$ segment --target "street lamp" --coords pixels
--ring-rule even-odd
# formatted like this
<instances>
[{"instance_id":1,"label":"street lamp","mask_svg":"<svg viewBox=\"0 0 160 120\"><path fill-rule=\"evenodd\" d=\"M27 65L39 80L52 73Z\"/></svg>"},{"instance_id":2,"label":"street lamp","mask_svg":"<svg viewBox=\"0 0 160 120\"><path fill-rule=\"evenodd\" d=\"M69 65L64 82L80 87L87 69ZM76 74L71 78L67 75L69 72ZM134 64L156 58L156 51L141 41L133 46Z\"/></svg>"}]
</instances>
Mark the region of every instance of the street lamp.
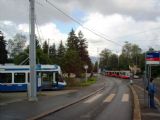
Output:
<instances>
[{"instance_id":1,"label":"street lamp","mask_svg":"<svg viewBox=\"0 0 160 120\"><path fill-rule=\"evenodd\" d=\"M86 83L87 81L87 73L88 65L84 65L84 69L86 70Z\"/></svg>"}]
</instances>

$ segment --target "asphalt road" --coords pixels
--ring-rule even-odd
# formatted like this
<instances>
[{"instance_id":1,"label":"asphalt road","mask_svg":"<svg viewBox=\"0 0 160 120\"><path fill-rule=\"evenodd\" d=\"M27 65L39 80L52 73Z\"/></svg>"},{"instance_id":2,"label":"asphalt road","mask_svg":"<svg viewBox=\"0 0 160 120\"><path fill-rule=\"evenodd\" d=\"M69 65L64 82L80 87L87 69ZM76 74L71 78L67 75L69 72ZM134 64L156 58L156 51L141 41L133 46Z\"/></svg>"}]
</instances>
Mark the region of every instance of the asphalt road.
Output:
<instances>
[{"instance_id":1,"label":"asphalt road","mask_svg":"<svg viewBox=\"0 0 160 120\"><path fill-rule=\"evenodd\" d=\"M114 78L108 78L106 77L102 79L105 79L105 89L101 91L95 95L89 98L71 106L57 112L51 114L45 117L41 118L43 120L73 120L71 119L78 120L131 120L132 118L132 98L129 87L128 88L129 81L127 80L122 80Z\"/></svg>"}]
</instances>

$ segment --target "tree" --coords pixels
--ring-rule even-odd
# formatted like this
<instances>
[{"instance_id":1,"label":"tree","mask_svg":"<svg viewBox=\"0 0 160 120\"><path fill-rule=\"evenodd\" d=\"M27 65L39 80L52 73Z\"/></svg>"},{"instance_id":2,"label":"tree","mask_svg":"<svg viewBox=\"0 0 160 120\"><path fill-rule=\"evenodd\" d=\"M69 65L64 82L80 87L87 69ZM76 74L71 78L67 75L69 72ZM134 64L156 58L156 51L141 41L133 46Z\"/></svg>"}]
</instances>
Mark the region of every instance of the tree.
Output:
<instances>
[{"instance_id":1,"label":"tree","mask_svg":"<svg viewBox=\"0 0 160 120\"><path fill-rule=\"evenodd\" d=\"M66 51L66 48L64 46L62 41L61 41L58 48L57 53L57 62L61 67L64 72L64 63Z\"/></svg>"},{"instance_id":2,"label":"tree","mask_svg":"<svg viewBox=\"0 0 160 120\"><path fill-rule=\"evenodd\" d=\"M38 48L36 50L36 63L39 64L51 64L52 63L51 60L47 54L43 53L42 49ZM15 56L14 61L15 64L19 64L24 63L22 64L28 65L29 63L29 59L27 59L29 56L28 57L29 53L29 47L27 47L24 51L19 54Z\"/></svg>"},{"instance_id":3,"label":"tree","mask_svg":"<svg viewBox=\"0 0 160 120\"><path fill-rule=\"evenodd\" d=\"M36 63L39 64L51 64L52 62L48 55L49 54L44 53L42 49L41 48L40 43L39 45L39 40L36 36ZM29 56L29 46L27 46L26 49L22 50L24 51L19 54L15 56L14 61L15 64L25 64L25 65L29 64L29 59L27 59Z\"/></svg>"},{"instance_id":4,"label":"tree","mask_svg":"<svg viewBox=\"0 0 160 120\"><path fill-rule=\"evenodd\" d=\"M79 55L79 40L77 36L76 36L74 31L72 28L71 32L70 32L68 37L66 46L67 46L65 57L64 62L65 60L64 64L65 68L64 66L66 72L69 74L71 73L71 72L76 74L76 76L80 76L80 74L82 71L82 62Z\"/></svg>"},{"instance_id":5,"label":"tree","mask_svg":"<svg viewBox=\"0 0 160 120\"><path fill-rule=\"evenodd\" d=\"M8 45L9 55L12 59L13 58L22 52L23 52L24 49L26 44L27 39L26 36L21 34L22 33L18 33L14 36L13 41L11 38L8 42Z\"/></svg>"},{"instance_id":6,"label":"tree","mask_svg":"<svg viewBox=\"0 0 160 120\"><path fill-rule=\"evenodd\" d=\"M40 45L38 37L35 35L36 45L36 49L41 49L41 45Z\"/></svg>"},{"instance_id":7,"label":"tree","mask_svg":"<svg viewBox=\"0 0 160 120\"><path fill-rule=\"evenodd\" d=\"M49 47L49 46L46 40L43 44L43 48L42 46L43 50L43 52L46 54L50 54L48 53Z\"/></svg>"},{"instance_id":8,"label":"tree","mask_svg":"<svg viewBox=\"0 0 160 120\"><path fill-rule=\"evenodd\" d=\"M49 56L53 64L57 64L57 52L56 48L55 43L54 44L50 46L49 51Z\"/></svg>"},{"instance_id":9,"label":"tree","mask_svg":"<svg viewBox=\"0 0 160 120\"><path fill-rule=\"evenodd\" d=\"M78 52L79 42L79 40L75 33L76 32L72 29L70 33L69 34L67 41L67 49L69 49L70 51L70 49L74 50Z\"/></svg>"},{"instance_id":10,"label":"tree","mask_svg":"<svg viewBox=\"0 0 160 120\"><path fill-rule=\"evenodd\" d=\"M79 55L76 51L72 50L67 50L67 51L65 55L64 62L64 69L67 74L68 72L68 76L70 76L70 73L75 73L76 76L79 76L81 72L81 63Z\"/></svg>"},{"instance_id":11,"label":"tree","mask_svg":"<svg viewBox=\"0 0 160 120\"><path fill-rule=\"evenodd\" d=\"M87 49L88 47L86 40L84 37L83 33L80 31L79 30L78 37L79 41L78 39L79 42L78 47L79 45L78 49L78 53L79 51L80 58L82 62L82 70L84 70L83 66L86 64L89 66L88 72L89 71L93 70L92 69L92 65L90 57L89 57Z\"/></svg>"},{"instance_id":12,"label":"tree","mask_svg":"<svg viewBox=\"0 0 160 120\"><path fill-rule=\"evenodd\" d=\"M100 68L105 69L111 69L109 66L109 57L110 57L112 53L111 50L107 49L106 49L102 50L102 52L100 54L100 66L99 64Z\"/></svg>"},{"instance_id":13,"label":"tree","mask_svg":"<svg viewBox=\"0 0 160 120\"><path fill-rule=\"evenodd\" d=\"M19 64L23 64L28 65L29 63L29 48L27 47L24 51L15 56L13 61L15 65L16 64L19 65Z\"/></svg>"},{"instance_id":14,"label":"tree","mask_svg":"<svg viewBox=\"0 0 160 120\"><path fill-rule=\"evenodd\" d=\"M0 64L5 64L7 61L7 55L6 44L6 40L5 42L3 34L0 30Z\"/></svg>"},{"instance_id":15,"label":"tree","mask_svg":"<svg viewBox=\"0 0 160 120\"><path fill-rule=\"evenodd\" d=\"M98 62L96 61L94 65L93 72L98 72L97 67L98 69Z\"/></svg>"},{"instance_id":16,"label":"tree","mask_svg":"<svg viewBox=\"0 0 160 120\"><path fill-rule=\"evenodd\" d=\"M132 53L131 52L132 59L132 63L135 65L141 65L138 63L140 63L139 59L140 61L140 56L142 51L140 47L139 49L139 46L135 44L132 45L132 51L131 49Z\"/></svg>"},{"instance_id":17,"label":"tree","mask_svg":"<svg viewBox=\"0 0 160 120\"><path fill-rule=\"evenodd\" d=\"M112 70L118 70L118 56L117 55L112 53L109 58L108 64L109 63L108 67Z\"/></svg>"}]
</instances>

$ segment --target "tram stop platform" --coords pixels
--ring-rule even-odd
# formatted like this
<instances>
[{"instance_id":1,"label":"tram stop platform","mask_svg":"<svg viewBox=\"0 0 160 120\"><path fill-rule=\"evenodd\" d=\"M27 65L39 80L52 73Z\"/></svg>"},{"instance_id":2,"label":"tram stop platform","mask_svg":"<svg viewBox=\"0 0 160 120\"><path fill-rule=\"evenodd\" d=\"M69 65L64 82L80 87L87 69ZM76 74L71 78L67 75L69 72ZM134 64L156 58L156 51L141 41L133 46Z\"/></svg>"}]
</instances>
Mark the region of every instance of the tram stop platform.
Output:
<instances>
[{"instance_id":1,"label":"tram stop platform","mask_svg":"<svg viewBox=\"0 0 160 120\"><path fill-rule=\"evenodd\" d=\"M133 87L136 92L138 96L140 107L141 120L160 120L160 94L159 96L160 91L160 87L157 83L157 93L155 99L156 109L150 108L149 107L148 94L144 87L143 82L141 79L137 79L139 80L134 80L134 82Z\"/></svg>"}]
</instances>

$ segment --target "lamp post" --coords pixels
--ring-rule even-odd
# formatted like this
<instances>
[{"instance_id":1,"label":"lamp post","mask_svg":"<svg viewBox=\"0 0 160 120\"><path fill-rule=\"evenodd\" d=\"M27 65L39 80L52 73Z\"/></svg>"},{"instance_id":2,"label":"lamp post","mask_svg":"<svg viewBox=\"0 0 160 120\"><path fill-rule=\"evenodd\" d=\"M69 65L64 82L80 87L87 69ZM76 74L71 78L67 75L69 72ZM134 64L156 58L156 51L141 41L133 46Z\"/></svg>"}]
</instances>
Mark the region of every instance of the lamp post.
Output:
<instances>
[{"instance_id":1,"label":"lamp post","mask_svg":"<svg viewBox=\"0 0 160 120\"><path fill-rule=\"evenodd\" d=\"M84 65L84 69L86 70L86 83L87 81L87 73L88 65Z\"/></svg>"}]
</instances>

